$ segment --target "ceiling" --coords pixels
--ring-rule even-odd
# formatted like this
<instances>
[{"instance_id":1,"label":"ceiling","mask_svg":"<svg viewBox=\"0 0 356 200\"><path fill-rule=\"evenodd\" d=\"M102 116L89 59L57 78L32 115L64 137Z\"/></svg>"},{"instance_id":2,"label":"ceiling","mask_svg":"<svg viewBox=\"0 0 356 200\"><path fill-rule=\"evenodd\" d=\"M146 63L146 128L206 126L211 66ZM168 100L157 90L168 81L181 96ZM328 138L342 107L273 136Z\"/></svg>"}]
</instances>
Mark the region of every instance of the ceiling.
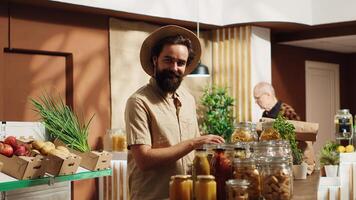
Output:
<instances>
[{"instance_id":1,"label":"ceiling","mask_svg":"<svg viewBox=\"0 0 356 200\"><path fill-rule=\"evenodd\" d=\"M330 37L320 38L308 39L292 41L285 42L281 42L280 44L284 44L301 47L316 49L329 51L343 53L356 53L356 35L349 35L345 36L340 36Z\"/></svg>"}]
</instances>

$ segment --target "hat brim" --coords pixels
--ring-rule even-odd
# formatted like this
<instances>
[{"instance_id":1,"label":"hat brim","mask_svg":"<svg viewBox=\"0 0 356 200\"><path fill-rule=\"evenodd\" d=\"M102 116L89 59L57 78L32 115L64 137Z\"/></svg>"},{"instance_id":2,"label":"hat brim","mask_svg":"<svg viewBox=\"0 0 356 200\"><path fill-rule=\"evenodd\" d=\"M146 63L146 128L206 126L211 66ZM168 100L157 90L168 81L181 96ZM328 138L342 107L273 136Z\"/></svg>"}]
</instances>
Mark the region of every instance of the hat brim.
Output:
<instances>
[{"instance_id":1,"label":"hat brim","mask_svg":"<svg viewBox=\"0 0 356 200\"><path fill-rule=\"evenodd\" d=\"M190 39L192 43L192 47L195 54L194 58L188 66L187 64L185 71L185 75L190 74L196 67L200 59L201 55L201 46L199 40L193 32L189 30L179 26L173 25L169 25L160 28L151 33L144 41L141 47L140 54L140 59L141 65L145 72L150 76L154 76L154 68L153 64L151 60L151 50L154 45L159 41L164 38L170 36L181 35Z\"/></svg>"}]
</instances>

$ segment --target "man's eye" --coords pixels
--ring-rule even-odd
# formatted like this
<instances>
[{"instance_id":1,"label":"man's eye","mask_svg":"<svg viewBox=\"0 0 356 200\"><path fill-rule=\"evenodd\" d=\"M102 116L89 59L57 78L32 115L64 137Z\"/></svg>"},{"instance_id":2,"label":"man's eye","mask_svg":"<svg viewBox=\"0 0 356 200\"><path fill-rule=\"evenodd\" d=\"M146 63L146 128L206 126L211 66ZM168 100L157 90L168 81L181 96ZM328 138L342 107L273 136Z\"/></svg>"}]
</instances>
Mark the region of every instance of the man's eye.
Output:
<instances>
[{"instance_id":1,"label":"man's eye","mask_svg":"<svg viewBox=\"0 0 356 200\"><path fill-rule=\"evenodd\" d=\"M184 66L186 63L186 61L178 61L177 64L179 66Z\"/></svg>"}]
</instances>

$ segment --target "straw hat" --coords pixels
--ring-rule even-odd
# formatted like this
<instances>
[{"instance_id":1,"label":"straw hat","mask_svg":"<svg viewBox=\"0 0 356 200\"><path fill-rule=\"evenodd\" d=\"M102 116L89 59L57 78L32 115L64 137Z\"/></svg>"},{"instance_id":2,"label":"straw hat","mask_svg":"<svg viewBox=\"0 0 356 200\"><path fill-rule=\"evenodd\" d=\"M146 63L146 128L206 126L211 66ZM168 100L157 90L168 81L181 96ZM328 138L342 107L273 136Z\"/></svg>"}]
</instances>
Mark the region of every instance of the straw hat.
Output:
<instances>
[{"instance_id":1,"label":"straw hat","mask_svg":"<svg viewBox=\"0 0 356 200\"><path fill-rule=\"evenodd\" d=\"M154 67L152 62L151 61L151 50L154 45L160 40L169 36L181 35L186 37L190 39L192 43L192 47L195 54L194 58L189 65L186 66L185 75L189 74L194 70L198 63L200 59L201 53L201 46L199 40L193 32L189 30L179 26L173 25L169 25L160 28L151 33L144 41L141 47L140 54L140 59L141 65L144 70L148 75L153 76L154 74Z\"/></svg>"}]
</instances>

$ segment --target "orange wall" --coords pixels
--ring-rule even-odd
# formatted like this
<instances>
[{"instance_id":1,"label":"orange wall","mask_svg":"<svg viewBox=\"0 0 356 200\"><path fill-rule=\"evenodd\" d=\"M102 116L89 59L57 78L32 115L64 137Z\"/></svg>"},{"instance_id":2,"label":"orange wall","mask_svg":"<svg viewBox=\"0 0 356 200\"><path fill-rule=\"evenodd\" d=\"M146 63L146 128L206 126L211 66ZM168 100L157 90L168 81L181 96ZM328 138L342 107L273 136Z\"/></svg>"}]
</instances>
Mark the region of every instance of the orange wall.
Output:
<instances>
[{"instance_id":1,"label":"orange wall","mask_svg":"<svg viewBox=\"0 0 356 200\"><path fill-rule=\"evenodd\" d=\"M61 94L64 86L71 93L74 109L80 113L87 119L94 113L95 115L90 128L89 144L94 148L102 148L102 137L110 126L110 99L109 70L108 17L81 13L77 13L53 9L14 4L10 5L10 34L8 34L8 5L0 2L0 73L1 80L0 91L5 92L14 88L27 86L34 80L33 76L47 84L46 88L57 88ZM58 52L73 53L73 86L67 85L63 81L68 75L63 68L65 64L65 59L61 57L15 54L4 53L3 49L8 46L8 38L10 38L10 44L12 48L17 48ZM98 198L97 181L93 180L86 180L73 183L73 197L78 200ZM4 112L4 107L11 107L11 100L4 98L0 98L1 120L34 120L32 115L18 115L10 116L9 112ZM28 93L16 96L16 92L11 94L13 99L20 99L20 102L27 102L26 96L37 94L44 84L36 85L22 89ZM7 84L4 80L4 70L14 81ZM17 107L24 112L29 107ZM51 70L47 74L46 69ZM17 69L12 71L8 68Z\"/></svg>"}]
</instances>

